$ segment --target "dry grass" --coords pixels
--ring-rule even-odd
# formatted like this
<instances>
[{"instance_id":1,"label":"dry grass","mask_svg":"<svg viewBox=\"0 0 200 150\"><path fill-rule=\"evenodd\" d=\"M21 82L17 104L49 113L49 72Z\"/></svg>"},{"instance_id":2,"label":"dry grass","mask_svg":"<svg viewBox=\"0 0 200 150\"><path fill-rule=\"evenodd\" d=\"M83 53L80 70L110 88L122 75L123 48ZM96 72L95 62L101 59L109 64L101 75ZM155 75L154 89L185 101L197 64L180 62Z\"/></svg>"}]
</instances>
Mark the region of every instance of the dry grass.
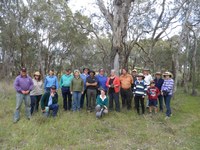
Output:
<instances>
[{"instance_id":1,"label":"dry grass","mask_svg":"<svg viewBox=\"0 0 200 150\"><path fill-rule=\"evenodd\" d=\"M46 150L83 149L122 149L133 150L131 149L152 150L175 150L200 149L199 140L200 142L200 108L199 110L200 103L199 98L184 95L180 90L172 104L173 108L173 117L169 120L164 120L164 113L159 113L153 116L145 115L145 117L139 116L133 111L128 111L124 110L120 113L112 112L100 120L96 119L93 113L89 114L84 111L77 113L59 111L57 119L51 118L46 119L42 117L40 113L35 114L30 121L26 120L24 114L23 105L21 112L21 120L16 124L12 124L12 117L15 106L15 93L13 89L9 84L1 83L0 94L1 94L0 103L0 149L16 149L41 150L45 149ZM60 96L59 103L62 105Z\"/></svg>"}]
</instances>

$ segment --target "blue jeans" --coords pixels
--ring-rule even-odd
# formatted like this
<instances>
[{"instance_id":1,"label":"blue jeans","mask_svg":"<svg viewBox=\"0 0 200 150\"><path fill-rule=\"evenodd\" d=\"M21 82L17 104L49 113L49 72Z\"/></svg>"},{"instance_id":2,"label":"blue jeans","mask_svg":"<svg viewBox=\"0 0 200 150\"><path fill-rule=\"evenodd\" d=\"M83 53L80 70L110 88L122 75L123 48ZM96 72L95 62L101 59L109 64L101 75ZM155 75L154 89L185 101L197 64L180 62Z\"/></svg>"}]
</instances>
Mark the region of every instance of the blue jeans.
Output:
<instances>
[{"instance_id":1,"label":"blue jeans","mask_svg":"<svg viewBox=\"0 0 200 150\"><path fill-rule=\"evenodd\" d=\"M166 95L168 96L164 96L164 99L166 107L166 116L170 117L171 113L170 103L171 99L172 96L170 95Z\"/></svg>"},{"instance_id":2,"label":"blue jeans","mask_svg":"<svg viewBox=\"0 0 200 150\"><path fill-rule=\"evenodd\" d=\"M72 107L73 111L74 111L78 110L79 112L80 108L80 104L81 96L81 92L77 91L74 91L73 94L73 106Z\"/></svg>"},{"instance_id":3,"label":"blue jeans","mask_svg":"<svg viewBox=\"0 0 200 150\"><path fill-rule=\"evenodd\" d=\"M53 104L49 106L49 112L44 112L43 115L47 117L49 116L50 110L52 110L52 116L55 117L57 116L58 108L59 110L59 105L57 104Z\"/></svg>"},{"instance_id":4,"label":"blue jeans","mask_svg":"<svg viewBox=\"0 0 200 150\"><path fill-rule=\"evenodd\" d=\"M25 108L26 117L29 118L31 117L31 113L30 111L31 109L30 104L31 102L29 93L28 95L27 95L20 93L17 92L16 95L16 109L14 115L14 121L18 121L20 118L20 109L23 102L24 100Z\"/></svg>"}]
</instances>

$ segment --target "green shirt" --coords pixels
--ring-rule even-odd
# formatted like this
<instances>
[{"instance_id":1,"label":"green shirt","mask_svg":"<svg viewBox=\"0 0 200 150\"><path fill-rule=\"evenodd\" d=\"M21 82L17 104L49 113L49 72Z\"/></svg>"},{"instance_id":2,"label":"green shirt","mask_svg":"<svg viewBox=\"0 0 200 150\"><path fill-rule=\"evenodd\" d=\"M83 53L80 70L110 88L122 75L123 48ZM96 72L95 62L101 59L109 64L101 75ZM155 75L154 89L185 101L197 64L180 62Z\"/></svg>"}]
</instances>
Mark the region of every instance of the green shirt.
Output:
<instances>
[{"instance_id":1,"label":"green shirt","mask_svg":"<svg viewBox=\"0 0 200 150\"><path fill-rule=\"evenodd\" d=\"M73 91L82 92L84 91L84 83L82 79L83 78L78 77L80 78L73 78L73 79L70 86L70 91L73 92Z\"/></svg>"},{"instance_id":2,"label":"green shirt","mask_svg":"<svg viewBox=\"0 0 200 150\"><path fill-rule=\"evenodd\" d=\"M73 81L74 76L72 74L66 75L68 74L63 74L60 80L60 85L61 89L63 86L68 87L70 87L71 83L72 79Z\"/></svg>"},{"instance_id":3,"label":"green shirt","mask_svg":"<svg viewBox=\"0 0 200 150\"><path fill-rule=\"evenodd\" d=\"M107 108L108 106L108 97L106 96L105 95L104 99L100 96L102 95L98 95L98 96L96 100L96 104L101 106L101 107L105 105Z\"/></svg>"}]
</instances>

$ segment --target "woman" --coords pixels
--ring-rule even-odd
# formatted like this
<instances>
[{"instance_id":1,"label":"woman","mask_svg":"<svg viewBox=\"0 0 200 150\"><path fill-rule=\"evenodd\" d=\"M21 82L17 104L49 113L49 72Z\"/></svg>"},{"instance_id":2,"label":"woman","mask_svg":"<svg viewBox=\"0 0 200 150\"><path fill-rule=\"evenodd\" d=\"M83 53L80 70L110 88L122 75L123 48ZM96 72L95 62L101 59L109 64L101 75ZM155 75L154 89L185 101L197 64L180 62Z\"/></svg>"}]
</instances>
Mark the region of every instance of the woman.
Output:
<instances>
[{"instance_id":1,"label":"woman","mask_svg":"<svg viewBox=\"0 0 200 150\"><path fill-rule=\"evenodd\" d=\"M97 105L95 109L96 111L96 117L98 118L102 117L103 114L107 114L108 112L108 98L105 93L106 92L105 89L101 88L99 89L100 91L100 95L97 96L96 103Z\"/></svg>"},{"instance_id":2,"label":"woman","mask_svg":"<svg viewBox=\"0 0 200 150\"><path fill-rule=\"evenodd\" d=\"M80 105L81 95L83 94L84 90L84 83L81 77L80 78L80 74L79 70L75 70L74 73L74 77L71 83L70 88L71 93L73 97L73 100L72 109L74 112L78 110L79 112L80 110Z\"/></svg>"},{"instance_id":3,"label":"woman","mask_svg":"<svg viewBox=\"0 0 200 150\"><path fill-rule=\"evenodd\" d=\"M161 88L161 94L163 95L165 104L166 106L167 111L166 109L166 115L165 119L169 119L171 115L171 111L170 102L173 94L174 80L172 78L172 74L170 72L166 72L163 74L164 80L164 82Z\"/></svg>"},{"instance_id":4,"label":"woman","mask_svg":"<svg viewBox=\"0 0 200 150\"><path fill-rule=\"evenodd\" d=\"M120 88L120 81L119 76L118 78L115 74L115 70L111 70L111 75L108 79L106 83L107 88L108 87L109 103L109 110L113 110L113 99L115 102L115 110L118 112L120 112L119 94Z\"/></svg>"},{"instance_id":5,"label":"woman","mask_svg":"<svg viewBox=\"0 0 200 150\"><path fill-rule=\"evenodd\" d=\"M59 87L58 82L57 76L54 75L54 69L52 69L49 71L49 75L47 76L46 77L44 82L44 86L45 92L49 92L51 87L54 85L55 87L56 85L56 89L57 91Z\"/></svg>"},{"instance_id":6,"label":"woman","mask_svg":"<svg viewBox=\"0 0 200 150\"><path fill-rule=\"evenodd\" d=\"M42 96L43 90L43 83L41 79L41 76L40 71L39 73L38 71L34 73L33 83L34 85L33 84L33 89L30 93L31 103L31 113L32 115L34 111L38 111L39 103Z\"/></svg>"}]
</instances>

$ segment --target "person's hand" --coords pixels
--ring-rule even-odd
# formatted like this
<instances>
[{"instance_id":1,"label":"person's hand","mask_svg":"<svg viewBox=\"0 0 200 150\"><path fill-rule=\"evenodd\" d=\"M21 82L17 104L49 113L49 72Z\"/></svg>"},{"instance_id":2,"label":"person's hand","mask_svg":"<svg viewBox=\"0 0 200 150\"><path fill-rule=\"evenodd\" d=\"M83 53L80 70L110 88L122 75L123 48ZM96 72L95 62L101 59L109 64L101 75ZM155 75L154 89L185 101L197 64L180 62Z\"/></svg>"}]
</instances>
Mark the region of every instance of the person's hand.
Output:
<instances>
[{"instance_id":1,"label":"person's hand","mask_svg":"<svg viewBox=\"0 0 200 150\"><path fill-rule=\"evenodd\" d=\"M26 92L25 90L25 94L27 94L28 95L30 91L28 89Z\"/></svg>"},{"instance_id":2,"label":"person's hand","mask_svg":"<svg viewBox=\"0 0 200 150\"><path fill-rule=\"evenodd\" d=\"M51 93L51 97L54 97L54 93Z\"/></svg>"},{"instance_id":3,"label":"person's hand","mask_svg":"<svg viewBox=\"0 0 200 150\"><path fill-rule=\"evenodd\" d=\"M145 96L142 96L142 98L145 98Z\"/></svg>"},{"instance_id":4,"label":"person's hand","mask_svg":"<svg viewBox=\"0 0 200 150\"><path fill-rule=\"evenodd\" d=\"M82 90L81 94L85 93L83 92Z\"/></svg>"},{"instance_id":5,"label":"person's hand","mask_svg":"<svg viewBox=\"0 0 200 150\"><path fill-rule=\"evenodd\" d=\"M107 109L108 109L107 106L104 105L104 108Z\"/></svg>"},{"instance_id":6,"label":"person's hand","mask_svg":"<svg viewBox=\"0 0 200 150\"><path fill-rule=\"evenodd\" d=\"M162 95L163 95L163 92L159 93Z\"/></svg>"},{"instance_id":7,"label":"person's hand","mask_svg":"<svg viewBox=\"0 0 200 150\"><path fill-rule=\"evenodd\" d=\"M70 93L73 94L73 92Z\"/></svg>"},{"instance_id":8,"label":"person's hand","mask_svg":"<svg viewBox=\"0 0 200 150\"><path fill-rule=\"evenodd\" d=\"M26 94L26 91L22 90L21 92L22 94Z\"/></svg>"}]
</instances>

